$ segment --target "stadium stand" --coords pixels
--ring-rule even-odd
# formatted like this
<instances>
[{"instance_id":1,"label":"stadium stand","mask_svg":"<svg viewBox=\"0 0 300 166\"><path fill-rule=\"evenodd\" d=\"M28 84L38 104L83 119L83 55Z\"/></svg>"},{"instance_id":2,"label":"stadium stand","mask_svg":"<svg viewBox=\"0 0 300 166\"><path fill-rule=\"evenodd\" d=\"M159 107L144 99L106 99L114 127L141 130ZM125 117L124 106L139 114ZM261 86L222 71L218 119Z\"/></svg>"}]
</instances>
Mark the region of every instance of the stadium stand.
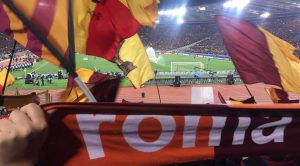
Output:
<instances>
[{"instance_id":1,"label":"stadium stand","mask_svg":"<svg viewBox=\"0 0 300 166\"><path fill-rule=\"evenodd\" d=\"M9 55L10 54L13 47L13 40L12 40L8 37L2 33L0 33L0 60L6 59L10 57L6 55ZM25 51L25 50L21 45L17 44L16 51L17 52Z\"/></svg>"},{"instance_id":2,"label":"stadium stand","mask_svg":"<svg viewBox=\"0 0 300 166\"><path fill-rule=\"evenodd\" d=\"M167 24L157 25L156 29L148 28L143 28L140 32L141 37L143 41L146 46L150 46L159 51L174 51L177 49L181 52L222 55L226 55L227 53L217 28L214 23L192 23L190 24L185 24L178 26L175 24ZM299 44L300 42L300 34L298 30L298 26L300 23L300 16L293 16L288 19L284 18L271 18L266 21L255 21L253 22L265 28L277 36L293 44L295 47L300 48Z\"/></svg>"}]
</instances>

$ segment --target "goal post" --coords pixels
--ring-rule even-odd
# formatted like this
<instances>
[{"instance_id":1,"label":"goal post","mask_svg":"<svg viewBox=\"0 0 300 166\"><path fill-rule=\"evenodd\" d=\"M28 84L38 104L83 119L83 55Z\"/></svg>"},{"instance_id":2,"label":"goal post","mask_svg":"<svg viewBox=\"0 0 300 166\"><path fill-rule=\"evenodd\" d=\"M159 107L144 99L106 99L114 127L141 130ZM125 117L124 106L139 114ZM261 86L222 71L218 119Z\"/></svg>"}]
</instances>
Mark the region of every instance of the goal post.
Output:
<instances>
[{"instance_id":1,"label":"goal post","mask_svg":"<svg viewBox=\"0 0 300 166\"><path fill-rule=\"evenodd\" d=\"M171 72L187 72L202 71L204 68L204 64L201 62L171 62Z\"/></svg>"}]
</instances>

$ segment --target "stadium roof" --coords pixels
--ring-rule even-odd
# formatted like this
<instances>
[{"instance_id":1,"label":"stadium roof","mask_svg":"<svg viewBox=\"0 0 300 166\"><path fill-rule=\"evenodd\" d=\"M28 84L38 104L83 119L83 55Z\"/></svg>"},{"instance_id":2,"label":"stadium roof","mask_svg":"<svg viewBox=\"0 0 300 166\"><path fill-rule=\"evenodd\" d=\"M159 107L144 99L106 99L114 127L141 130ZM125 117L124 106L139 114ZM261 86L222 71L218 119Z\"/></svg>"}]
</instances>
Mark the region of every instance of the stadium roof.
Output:
<instances>
[{"instance_id":1,"label":"stadium roof","mask_svg":"<svg viewBox=\"0 0 300 166\"><path fill-rule=\"evenodd\" d=\"M183 17L185 23L201 23L214 22L214 15L227 15L251 20L258 19L274 18L283 17L296 16L300 16L300 0L162 0L158 10L163 11L185 7L186 9L185 15ZM161 15L160 19L160 23L174 23L174 18L165 15ZM232 7L227 4L241 3L237 5L241 5L242 1L247 4L242 4L242 7L236 6Z\"/></svg>"}]
</instances>

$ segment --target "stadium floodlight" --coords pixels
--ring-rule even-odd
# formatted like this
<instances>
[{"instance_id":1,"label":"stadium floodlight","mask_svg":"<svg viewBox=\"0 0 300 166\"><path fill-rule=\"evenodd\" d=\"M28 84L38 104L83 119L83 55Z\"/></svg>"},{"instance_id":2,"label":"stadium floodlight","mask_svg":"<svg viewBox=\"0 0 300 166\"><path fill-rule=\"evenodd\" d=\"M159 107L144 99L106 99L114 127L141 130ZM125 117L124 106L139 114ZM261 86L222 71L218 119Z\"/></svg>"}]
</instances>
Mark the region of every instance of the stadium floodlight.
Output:
<instances>
[{"instance_id":1,"label":"stadium floodlight","mask_svg":"<svg viewBox=\"0 0 300 166\"><path fill-rule=\"evenodd\" d=\"M206 9L206 7L199 7L200 12L201 11L205 11Z\"/></svg>"},{"instance_id":2,"label":"stadium floodlight","mask_svg":"<svg viewBox=\"0 0 300 166\"><path fill-rule=\"evenodd\" d=\"M186 13L186 8L184 7L180 7L180 8L168 10L162 10L158 12L159 15L163 15L174 16L181 17L185 15Z\"/></svg>"},{"instance_id":3,"label":"stadium floodlight","mask_svg":"<svg viewBox=\"0 0 300 166\"><path fill-rule=\"evenodd\" d=\"M161 15L165 15L165 11L161 10L163 11L159 11L158 14Z\"/></svg>"},{"instance_id":4,"label":"stadium floodlight","mask_svg":"<svg viewBox=\"0 0 300 166\"><path fill-rule=\"evenodd\" d=\"M236 8L241 9L248 5L250 2L250 0L231 0L226 2L223 4L224 9L225 8Z\"/></svg>"},{"instance_id":5,"label":"stadium floodlight","mask_svg":"<svg viewBox=\"0 0 300 166\"><path fill-rule=\"evenodd\" d=\"M159 24L160 22L160 20L156 20L156 24Z\"/></svg>"},{"instance_id":6,"label":"stadium floodlight","mask_svg":"<svg viewBox=\"0 0 300 166\"><path fill-rule=\"evenodd\" d=\"M180 7L182 8L177 9L176 13L173 13L178 15L176 16L181 16L181 17L185 15L186 13L186 8L184 7Z\"/></svg>"},{"instance_id":7,"label":"stadium floodlight","mask_svg":"<svg viewBox=\"0 0 300 166\"><path fill-rule=\"evenodd\" d=\"M180 18L177 18L177 24L183 24L184 23L184 19L182 17L178 17Z\"/></svg>"},{"instance_id":8,"label":"stadium floodlight","mask_svg":"<svg viewBox=\"0 0 300 166\"><path fill-rule=\"evenodd\" d=\"M259 16L262 18L266 18L270 16L270 13L269 12L265 12Z\"/></svg>"}]
</instances>

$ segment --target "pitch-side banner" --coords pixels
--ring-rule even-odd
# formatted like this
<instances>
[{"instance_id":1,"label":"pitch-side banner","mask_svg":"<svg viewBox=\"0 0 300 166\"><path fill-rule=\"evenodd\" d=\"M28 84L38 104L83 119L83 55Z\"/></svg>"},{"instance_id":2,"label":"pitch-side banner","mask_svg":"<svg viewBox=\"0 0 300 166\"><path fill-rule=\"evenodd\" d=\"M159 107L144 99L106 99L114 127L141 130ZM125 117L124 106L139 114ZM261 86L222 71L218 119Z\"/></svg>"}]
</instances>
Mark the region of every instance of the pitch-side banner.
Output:
<instances>
[{"instance_id":1,"label":"pitch-side banner","mask_svg":"<svg viewBox=\"0 0 300 166\"><path fill-rule=\"evenodd\" d=\"M300 106L287 104L283 105L238 105L234 106L220 105L181 105L137 104L111 104L107 103L97 104L72 104L58 103L43 106L51 115L49 119L49 137L44 148L47 164L52 165L85 165L89 166L108 165L161 165L199 160L230 157L239 157L257 155L292 154L300 154Z\"/></svg>"}]
</instances>

